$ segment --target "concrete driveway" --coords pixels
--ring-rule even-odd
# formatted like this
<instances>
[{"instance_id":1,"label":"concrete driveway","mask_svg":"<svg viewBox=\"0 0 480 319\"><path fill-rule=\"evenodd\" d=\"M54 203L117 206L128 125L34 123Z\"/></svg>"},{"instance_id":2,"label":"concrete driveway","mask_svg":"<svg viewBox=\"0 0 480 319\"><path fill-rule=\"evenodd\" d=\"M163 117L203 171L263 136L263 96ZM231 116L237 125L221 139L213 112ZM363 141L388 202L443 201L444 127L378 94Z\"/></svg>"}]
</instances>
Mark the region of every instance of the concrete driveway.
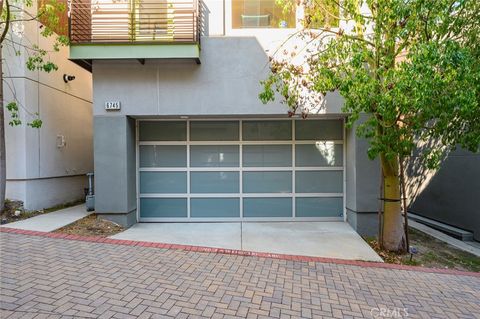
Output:
<instances>
[{"instance_id":1,"label":"concrete driveway","mask_svg":"<svg viewBox=\"0 0 480 319\"><path fill-rule=\"evenodd\" d=\"M236 223L139 223L112 238L119 239L166 243L210 247L292 255L298 255L356 260L375 261L383 261L368 244L345 222L238 222Z\"/></svg>"}]
</instances>

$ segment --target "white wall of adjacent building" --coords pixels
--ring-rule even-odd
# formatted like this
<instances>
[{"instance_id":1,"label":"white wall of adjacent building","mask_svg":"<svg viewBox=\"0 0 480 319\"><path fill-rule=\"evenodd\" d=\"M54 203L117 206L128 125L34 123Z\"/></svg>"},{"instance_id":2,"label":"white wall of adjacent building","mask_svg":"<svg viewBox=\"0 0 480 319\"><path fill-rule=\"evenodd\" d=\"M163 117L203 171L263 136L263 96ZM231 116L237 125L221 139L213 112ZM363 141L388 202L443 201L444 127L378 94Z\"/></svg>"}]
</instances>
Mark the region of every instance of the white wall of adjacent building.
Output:
<instances>
[{"instance_id":1,"label":"white wall of adjacent building","mask_svg":"<svg viewBox=\"0 0 480 319\"><path fill-rule=\"evenodd\" d=\"M87 182L85 173L93 171L92 87L90 73L68 60L68 48L62 47L60 52L49 52L50 59L58 65L58 70L50 73L27 70L26 63L28 53L24 46L38 45L41 49L52 50L53 39L46 39L39 34L40 24L36 22L14 25L12 37L3 45L4 99L4 104L17 99L23 125L14 127L9 126L10 116L6 110L5 126L7 161L7 183L6 198L23 201L26 209L41 209L82 198ZM44 123L40 129L31 128L25 124L32 120L36 112ZM63 80L63 74L73 75L76 79L66 84Z\"/></svg>"}]
</instances>

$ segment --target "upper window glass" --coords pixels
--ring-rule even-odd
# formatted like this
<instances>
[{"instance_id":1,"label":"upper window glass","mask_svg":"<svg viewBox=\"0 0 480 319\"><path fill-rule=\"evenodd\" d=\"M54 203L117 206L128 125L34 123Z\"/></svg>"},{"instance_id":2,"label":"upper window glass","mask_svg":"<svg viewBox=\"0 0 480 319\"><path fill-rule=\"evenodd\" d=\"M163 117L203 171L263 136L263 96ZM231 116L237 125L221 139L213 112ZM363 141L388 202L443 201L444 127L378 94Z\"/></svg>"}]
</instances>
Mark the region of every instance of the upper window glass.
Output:
<instances>
[{"instance_id":1,"label":"upper window glass","mask_svg":"<svg viewBox=\"0 0 480 319\"><path fill-rule=\"evenodd\" d=\"M236 29L247 28L296 28L295 7L290 8L277 4L277 0L232 0L232 28Z\"/></svg>"},{"instance_id":2,"label":"upper window glass","mask_svg":"<svg viewBox=\"0 0 480 319\"><path fill-rule=\"evenodd\" d=\"M186 141L186 121L141 121L139 129L139 141Z\"/></svg>"},{"instance_id":3,"label":"upper window glass","mask_svg":"<svg viewBox=\"0 0 480 319\"><path fill-rule=\"evenodd\" d=\"M295 123L295 136L297 140L309 140L322 141L343 140L343 120L297 120Z\"/></svg>"},{"instance_id":4,"label":"upper window glass","mask_svg":"<svg viewBox=\"0 0 480 319\"><path fill-rule=\"evenodd\" d=\"M239 141L239 121L191 121L190 124L190 141Z\"/></svg>"},{"instance_id":5,"label":"upper window glass","mask_svg":"<svg viewBox=\"0 0 480 319\"><path fill-rule=\"evenodd\" d=\"M243 121L242 126L243 136L243 140L248 141L260 141L283 140L292 140L292 121L289 120L285 121L280 120L280 121L274 120L276 121Z\"/></svg>"}]
</instances>

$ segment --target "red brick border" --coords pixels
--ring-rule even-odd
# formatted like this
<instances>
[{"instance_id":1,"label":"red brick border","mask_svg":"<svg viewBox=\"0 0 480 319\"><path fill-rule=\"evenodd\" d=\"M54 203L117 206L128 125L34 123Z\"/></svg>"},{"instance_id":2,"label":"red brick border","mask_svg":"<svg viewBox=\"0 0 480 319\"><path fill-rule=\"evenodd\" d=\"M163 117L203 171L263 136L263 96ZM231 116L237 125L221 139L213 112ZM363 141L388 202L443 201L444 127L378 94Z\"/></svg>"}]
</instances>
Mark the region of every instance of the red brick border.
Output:
<instances>
[{"instance_id":1,"label":"red brick border","mask_svg":"<svg viewBox=\"0 0 480 319\"><path fill-rule=\"evenodd\" d=\"M6 227L0 227L0 232L37 236L60 239L119 245L135 246L156 248L181 250L197 252L258 257L307 262L329 263L367 267L391 269L443 274L471 276L480 278L480 272L471 272L448 269L430 268L415 266L402 265L374 262L339 259L335 258L315 257L269 253L219 248L185 245L125 240L107 238L91 236L68 235L68 234L45 232L10 228Z\"/></svg>"}]
</instances>

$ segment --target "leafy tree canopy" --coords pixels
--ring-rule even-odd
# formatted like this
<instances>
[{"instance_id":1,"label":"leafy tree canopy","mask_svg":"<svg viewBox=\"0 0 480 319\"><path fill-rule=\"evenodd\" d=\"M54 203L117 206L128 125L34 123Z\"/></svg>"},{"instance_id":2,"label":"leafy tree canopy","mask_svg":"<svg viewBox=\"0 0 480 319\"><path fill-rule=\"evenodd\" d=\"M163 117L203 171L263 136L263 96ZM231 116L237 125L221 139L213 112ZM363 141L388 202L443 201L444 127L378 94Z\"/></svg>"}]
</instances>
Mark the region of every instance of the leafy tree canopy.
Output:
<instances>
[{"instance_id":1,"label":"leafy tree canopy","mask_svg":"<svg viewBox=\"0 0 480 319\"><path fill-rule=\"evenodd\" d=\"M439 165L442 153L459 145L471 151L478 151L480 142L480 0L347 0L313 0L312 4L307 1L305 29L299 35L307 44L317 40L316 50L303 50L307 60L305 64L292 63L289 59L272 57L270 77L263 82L264 90L259 96L264 103L274 100L278 93L293 112L300 110L306 115L310 106L305 103L305 92L324 94L330 91L338 91L345 100L343 111L349 114L350 126L363 113L370 115L367 121L359 125L357 133L370 141L369 158L381 157L384 171L396 170L394 163L399 158L410 155L418 143L426 143L433 139L439 142L437 146L422 148L428 167L435 167ZM331 22L319 28L318 22L326 22L328 17L338 19L338 28ZM283 53L288 56L295 56L295 52ZM311 20L317 22L312 28Z\"/></svg>"}]
</instances>

